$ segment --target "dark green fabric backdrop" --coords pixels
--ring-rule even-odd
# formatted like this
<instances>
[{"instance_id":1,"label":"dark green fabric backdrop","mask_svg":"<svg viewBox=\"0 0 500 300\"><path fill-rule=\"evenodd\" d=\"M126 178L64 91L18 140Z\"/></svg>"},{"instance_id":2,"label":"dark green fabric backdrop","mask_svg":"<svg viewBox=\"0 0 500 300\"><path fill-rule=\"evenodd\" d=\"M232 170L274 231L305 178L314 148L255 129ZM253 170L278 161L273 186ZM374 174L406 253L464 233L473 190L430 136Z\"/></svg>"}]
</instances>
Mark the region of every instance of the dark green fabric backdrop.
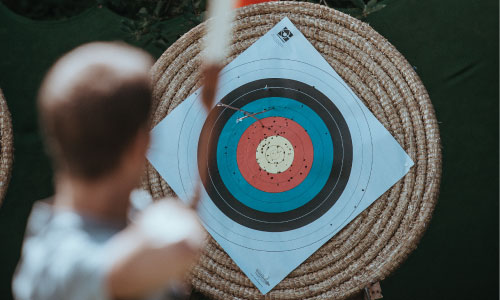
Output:
<instances>
[{"instance_id":1,"label":"dark green fabric backdrop","mask_svg":"<svg viewBox=\"0 0 500 300\"><path fill-rule=\"evenodd\" d=\"M418 247L401 267L382 283L384 299L498 299L498 245L499 239L498 208L498 112L499 99L498 54L498 0L469 1L461 0L386 0L387 7L371 15L365 20L392 43L416 69L428 90L435 108L440 126L443 149L443 173L440 197L430 226ZM45 155L37 127L35 96L42 77L49 67L60 55L85 42L100 40L130 40L121 29L121 17L107 10L94 7L72 18L63 21L35 22L13 14L0 4L0 87L4 92L13 118L15 157L11 182L5 199L0 207L0 299L11 299L11 277L18 259L27 217L34 201L52 195L52 187L50 163ZM180 17L166 22L171 31L171 42L194 25L186 19ZM148 45L147 50L157 57L165 50ZM141 47L141 42L131 42Z\"/></svg>"}]
</instances>

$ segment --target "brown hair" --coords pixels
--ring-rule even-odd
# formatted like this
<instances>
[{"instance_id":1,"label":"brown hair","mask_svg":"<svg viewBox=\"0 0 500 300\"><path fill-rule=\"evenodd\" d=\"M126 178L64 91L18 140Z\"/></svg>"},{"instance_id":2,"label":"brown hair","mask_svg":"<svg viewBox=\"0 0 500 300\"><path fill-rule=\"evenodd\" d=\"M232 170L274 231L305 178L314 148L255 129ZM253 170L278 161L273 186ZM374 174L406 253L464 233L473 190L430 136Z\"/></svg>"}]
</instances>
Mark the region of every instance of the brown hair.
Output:
<instances>
[{"instance_id":1,"label":"brown hair","mask_svg":"<svg viewBox=\"0 0 500 300\"><path fill-rule=\"evenodd\" d=\"M137 135L141 128L147 130L152 99L152 93L148 74L152 61L150 56L141 50L123 44L113 43L93 43L79 47L59 59L46 76L41 88L38 99L40 121L49 153L52 157L56 169L84 179L94 179L102 176L116 168L125 150Z\"/></svg>"}]
</instances>

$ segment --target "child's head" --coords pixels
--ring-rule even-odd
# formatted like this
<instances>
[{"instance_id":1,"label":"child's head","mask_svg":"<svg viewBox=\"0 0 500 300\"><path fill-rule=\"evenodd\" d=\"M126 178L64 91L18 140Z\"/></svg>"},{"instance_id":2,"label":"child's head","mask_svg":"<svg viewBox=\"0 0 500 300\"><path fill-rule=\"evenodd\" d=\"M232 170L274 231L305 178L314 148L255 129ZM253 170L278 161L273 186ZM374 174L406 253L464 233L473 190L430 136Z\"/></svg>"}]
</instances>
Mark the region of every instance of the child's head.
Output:
<instances>
[{"instance_id":1,"label":"child's head","mask_svg":"<svg viewBox=\"0 0 500 300\"><path fill-rule=\"evenodd\" d=\"M110 175L121 173L129 173L124 180L137 181L140 177L149 140L149 126L148 122L152 99L149 71L152 64L151 56L139 49L120 43L97 42L84 45L73 50L58 60L45 77L40 90L38 100L40 123L44 133L48 150L53 160L56 173L87 181L94 181Z\"/></svg>"}]
</instances>

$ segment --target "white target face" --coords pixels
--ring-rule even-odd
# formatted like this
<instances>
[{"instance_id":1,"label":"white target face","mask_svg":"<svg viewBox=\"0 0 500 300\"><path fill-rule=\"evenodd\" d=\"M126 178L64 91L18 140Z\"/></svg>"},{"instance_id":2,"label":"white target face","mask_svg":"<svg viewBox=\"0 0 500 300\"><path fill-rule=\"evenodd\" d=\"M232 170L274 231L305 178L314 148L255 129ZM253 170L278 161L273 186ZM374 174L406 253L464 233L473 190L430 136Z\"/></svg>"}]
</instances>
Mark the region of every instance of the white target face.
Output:
<instances>
[{"instance_id":1,"label":"white target face","mask_svg":"<svg viewBox=\"0 0 500 300\"><path fill-rule=\"evenodd\" d=\"M201 90L197 91L171 112L153 131L153 143L147 158L180 198L189 203L200 181L200 171L207 170L197 211L206 229L261 291L266 293L322 245L351 221L408 172L413 163L396 141L341 78L289 20L285 18L247 50L222 70L216 100L227 106L215 106L208 114L201 101ZM209 137L206 145L199 143L200 135ZM200 154L205 156L206 165L199 165Z\"/></svg>"},{"instance_id":2,"label":"white target face","mask_svg":"<svg viewBox=\"0 0 500 300\"><path fill-rule=\"evenodd\" d=\"M282 173L288 169L292 164L294 160L294 150L292 145L289 140L284 137L275 135L265 138L261 141L257 147L256 156L257 162L261 169L269 173L276 174Z\"/></svg>"}]
</instances>

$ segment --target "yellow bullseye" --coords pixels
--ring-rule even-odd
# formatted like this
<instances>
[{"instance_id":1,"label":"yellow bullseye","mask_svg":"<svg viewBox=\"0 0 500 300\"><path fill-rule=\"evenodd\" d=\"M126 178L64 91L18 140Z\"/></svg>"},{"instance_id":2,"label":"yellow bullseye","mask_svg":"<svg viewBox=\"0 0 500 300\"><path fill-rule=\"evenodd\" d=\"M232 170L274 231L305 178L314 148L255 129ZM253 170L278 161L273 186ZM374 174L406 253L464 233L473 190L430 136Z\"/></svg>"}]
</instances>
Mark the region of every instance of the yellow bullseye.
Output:
<instances>
[{"instance_id":1,"label":"yellow bullseye","mask_svg":"<svg viewBox=\"0 0 500 300\"><path fill-rule=\"evenodd\" d=\"M269 173L277 174L285 171L292 165L294 157L294 150L292 145L289 140L281 136L269 136L262 140L257 147L256 155L256 159L261 169Z\"/></svg>"}]
</instances>

